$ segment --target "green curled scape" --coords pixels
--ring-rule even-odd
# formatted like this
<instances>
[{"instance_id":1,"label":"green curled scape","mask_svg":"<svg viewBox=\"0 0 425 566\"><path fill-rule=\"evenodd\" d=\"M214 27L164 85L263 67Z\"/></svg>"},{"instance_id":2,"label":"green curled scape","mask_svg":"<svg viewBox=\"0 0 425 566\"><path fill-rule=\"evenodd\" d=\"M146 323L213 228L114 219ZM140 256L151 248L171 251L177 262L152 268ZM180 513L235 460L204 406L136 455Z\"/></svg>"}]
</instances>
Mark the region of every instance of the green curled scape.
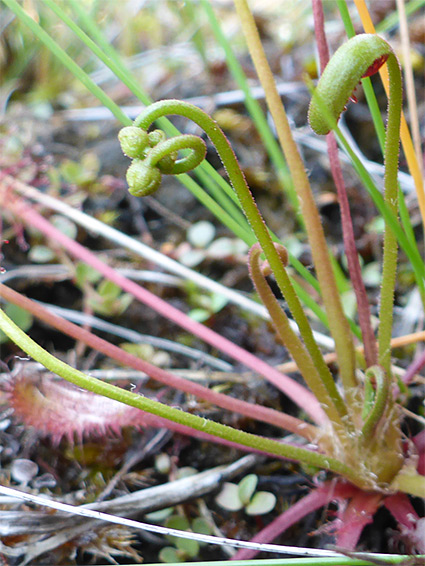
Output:
<instances>
[{"instance_id":1,"label":"green curled scape","mask_svg":"<svg viewBox=\"0 0 425 566\"><path fill-rule=\"evenodd\" d=\"M311 99L308 115L310 126L317 134L326 135L331 129L329 122L325 115L327 109L329 116L338 120L355 88L361 79L377 72L380 67L384 64L393 51L389 44L382 38L374 34L359 34L340 47L335 53L324 70Z\"/></svg>"}]
</instances>

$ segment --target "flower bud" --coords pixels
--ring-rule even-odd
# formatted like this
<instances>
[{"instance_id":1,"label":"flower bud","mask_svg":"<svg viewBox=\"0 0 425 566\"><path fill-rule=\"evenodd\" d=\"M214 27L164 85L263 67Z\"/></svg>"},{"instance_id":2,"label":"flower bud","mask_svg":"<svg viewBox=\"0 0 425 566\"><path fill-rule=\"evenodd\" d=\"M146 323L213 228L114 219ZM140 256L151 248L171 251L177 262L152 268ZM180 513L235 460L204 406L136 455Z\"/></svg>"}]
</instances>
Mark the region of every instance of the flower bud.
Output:
<instances>
[{"instance_id":1,"label":"flower bud","mask_svg":"<svg viewBox=\"0 0 425 566\"><path fill-rule=\"evenodd\" d=\"M143 152L149 145L149 140L148 135L145 131L138 127L133 126L129 126L121 129L118 135L122 150L124 154L131 158L139 158L143 156Z\"/></svg>"},{"instance_id":2,"label":"flower bud","mask_svg":"<svg viewBox=\"0 0 425 566\"><path fill-rule=\"evenodd\" d=\"M161 183L161 172L155 167L148 166L145 162L139 159L134 159L127 172L126 177L130 194L140 197L149 195L155 192L159 187Z\"/></svg>"},{"instance_id":3,"label":"flower bud","mask_svg":"<svg viewBox=\"0 0 425 566\"><path fill-rule=\"evenodd\" d=\"M150 147L154 147L160 143L161 142L166 140L166 135L164 131L159 129L156 129L151 132L150 131L148 135L149 143Z\"/></svg>"}]
</instances>

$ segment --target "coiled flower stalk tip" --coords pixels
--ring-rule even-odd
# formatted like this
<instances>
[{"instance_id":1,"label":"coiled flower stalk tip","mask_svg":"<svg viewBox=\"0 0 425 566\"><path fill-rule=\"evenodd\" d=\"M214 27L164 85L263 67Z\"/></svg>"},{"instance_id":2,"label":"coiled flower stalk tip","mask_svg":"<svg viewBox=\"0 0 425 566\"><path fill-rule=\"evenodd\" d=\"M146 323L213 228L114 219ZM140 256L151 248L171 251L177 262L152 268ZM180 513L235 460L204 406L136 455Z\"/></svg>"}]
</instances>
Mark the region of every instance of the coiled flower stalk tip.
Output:
<instances>
[{"instance_id":1,"label":"coiled flower stalk tip","mask_svg":"<svg viewBox=\"0 0 425 566\"><path fill-rule=\"evenodd\" d=\"M326 135L331 129L329 116L337 122L356 86L362 78L368 77L377 72L393 52L391 46L382 38L374 34L360 34L350 39L337 50L325 68L314 92L310 104L308 115L310 125L316 134Z\"/></svg>"},{"instance_id":2,"label":"coiled flower stalk tip","mask_svg":"<svg viewBox=\"0 0 425 566\"><path fill-rule=\"evenodd\" d=\"M149 133L139 126L133 125L121 129L118 136L123 153L133 160L127 171L126 177L130 194L138 197L147 196L155 192L160 186L162 179L162 174L173 175L185 173L197 167L205 159L206 145L200 137L191 135L183 135L167 139L165 133L158 129ZM179 160L178 155L180 150L190 150L190 152Z\"/></svg>"}]
</instances>

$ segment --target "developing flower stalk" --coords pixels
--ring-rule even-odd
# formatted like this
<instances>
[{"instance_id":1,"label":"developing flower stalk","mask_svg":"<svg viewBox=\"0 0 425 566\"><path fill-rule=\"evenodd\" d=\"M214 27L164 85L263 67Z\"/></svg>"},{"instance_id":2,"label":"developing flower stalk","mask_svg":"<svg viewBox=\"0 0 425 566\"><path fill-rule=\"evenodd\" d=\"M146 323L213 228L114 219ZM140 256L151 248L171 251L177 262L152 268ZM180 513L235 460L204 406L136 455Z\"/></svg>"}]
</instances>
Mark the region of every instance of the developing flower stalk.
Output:
<instances>
[{"instance_id":1,"label":"developing flower stalk","mask_svg":"<svg viewBox=\"0 0 425 566\"><path fill-rule=\"evenodd\" d=\"M388 66L390 90L384 159L385 163L384 196L385 203L396 216L398 209L398 188L397 181L400 125L402 102L402 83L399 63L390 45L382 38L374 34L361 34L352 38L337 50L326 67L313 94L309 110L309 121L312 128L317 134L326 134L334 128L354 89L360 80L377 72L385 62ZM378 360L390 379L391 373L391 352L390 345L393 316L393 304L397 262L397 240L390 227L386 225L384 240L382 279L380 303L380 320L378 336Z\"/></svg>"},{"instance_id":2,"label":"developing flower stalk","mask_svg":"<svg viewBox=\"0 0 425 566\"><path fill-rule=\"evenodd\" d=\"M250 192L232 149L223 133L214 121L199 108L177 100L163 100L145 108L130 128L124 128L120 135L123 151L134 159L127 176L131 194L138 196L150 194L159 186L162 174L178 174L186 172L200 164L205 155L205 144L199 137L185 135L169 139L157 130L146 135L152 123L163 116L175 114L191 119L206 132L218 151L243 210L258 240L250 254L250 271L257 290L269 311L278 333L296 361L301 372L331 422L331 430L324 431L319 443L326 456L356 468L362 478L356 478L355 483L369 489L374 487L386 488L402 467L399 418L389 394L390 389L384 382L390 374L387 367L373 369L368 374L367 383L377 390L369 396L362 420L360 403L362 396L348 388L348 397L342 397L313 337L310 325L286 272L284 253L272 240ZM337 56L345 65L354 47L355 72L347 73L343 90L341 84L331 93L339 95L334 105L326 93L326 85L338 73L331 60L331 75L324 75L325 87L318 87L310 109L310 119L322 134L327 131L325 124L334 123L347 102L352 90L363 75L372 73L385 58L391 59L392 51L384 40L366 35L344 47L343 56ZM259 260L262 251L300 329L301 340L291 331L286 315L274 297L261 271ZM178 160L177 153L184 149L191 150L188 155ZM366 41L366 55L358 56L358 49ZM330 109L322 102L322 95L331 105ZM378 427L382 433L374 436Z\"/></svg>"},{"instance_id":3,"label":"developing flower stalk","mask_svg":"<svg viewBox=\"0 0 425 566\"><path fill-rule=\"evenodd\" d=\"M291 312L298 326L303 340L308 352L321 375L324 382L329 382L332 378L314 338L308 319L296 294L267 228L256 205L233 151L227 139L214 120L197 107L181 101L173 100L165 100L154 103L145 109L134 122L134 127L139 127L146 132L154 121L161 117L174 114L183 116L193 121L202 128L214 144L228 174L231 183L239 199L243 211L255 234ZM184 148L192 149L192 153L181 160L176 160L171 173L180 173L188 171L191 164L198 165L205 155L205 147L202 141L194 136L181 136L177 138L161 141L152 148L146 148L140 157L145 165L159 167L159 159L163 159L169 152ZM148 176L131 176L129 180L131 193L140 196L151 190L156 183L144 185L138 183ZM340 420L347 412L340 397L334 397L331 405L336 405ZM134 156L133 148L129 149ZM351 428L348 422L347 429Z\"/></svg>"},{"instance_id":4,"label":"developing flower stalk","mask_svg":"<svg viewBox=\"0 0 425 566\"><path fill-rule=\"evenodd\" d=\"M361 34L354 37L340 47L329 61L324 70L313 94L308 113L308 117L311 128L318 134L325 135L332 129L332 124L326 114L329 113L334 120L338 120L353 92L361 79L375 74L393 52L388 43L378 36L371 34Z\"/></svg>"},{"instance_id":5,"label":"developing flower stalk","mask_svg":"<svg viewBox=\"0 0 425 566\"><path fill-rule=\"evenodd\" d=\"M205 144L201 138L191 135L183 135L166 140L166 134L161 130L155 130L149 133L137 126L129 126L122 129L119 133L119 139L123 153L133 159L126 176L129 187L129 192L135 196L146 196L155 192L160 186L163 174L174 175L188 172L198 166L205 159L206 149ZM189 148L192 153L178 160L178 152Z\"/></svg>"},{"instance_id":6,"label":"developing flower stalk","mask_svg":"<svg viewBox=\"0 0 425 566\"><path fill-rule=\"evenodd\" d=\"M165 100L153 104L145 109L134 122L134 127L140 127L146 132L155 120L165 115L176 114L184 116L192 120L204 130L214 144L225 167L233 187L240 201L243 210L250 224L295 320L298 325L305 346L306 356L310 361L310 365L316 368L314 372L308 372L317 383L312 389L316 392L324 390L324 397L318 399L331 421L338 426L338 435L345 436L353 429L343 400L336 387L332 376L314 339L309 322L282 262L281 254L273 242L247 185L231 146L217 124L199 108L183 102L174 100ZM159 164L159 158L163 159L169 152L183 147L192 149L192 154L180 161L175 162L172 172L188 171L191 157L195 164L199 164L198 156L204 158L205 152L202 140L193 136L182 136L160 142L152 148L143 149L142 155L144 167ZM144 168L142 176L127 176L132 194L139 196L151 193L150 179L143 185L138 183L148 178ZM284 339L285 345L291 350L290 344L293 340ZM278 303L273 310L281 310ZM135 155L134 148L130 148L131 154ZM300 351L297 344L296 350ZM124 147L124 151L129 151Z\"/></svg>"},{"instance_id":7,"label":"developing flower stalk","mask_svg":"<svg viewBox=\"0 0 425 566\"><path fill-rule=\"evenodd\" d=\"M323 135L336 128L336 123L359 81L376 73L385 62L389 67L390 90L385 149L385 186L384 201L393 213L397 216L398 202L397 174L398 170L399 136L402 99L401 75L399 63L391 47L385 40L374 34L362 34L354 37L338 49L325 68L312 97L309 110L309 122L315 132ZM397 241L390 227L386 225L384 244L382 280L380 303L380 321L378 339L378 358L379 366L374 366L366 370L364 402L360 443L381 480L388 481L397 473L402 463L401 431L398 412L392 397L391 384L391 354L390 345L393 315L393 302L397 261Z\"/></svg>"}]
</instances>

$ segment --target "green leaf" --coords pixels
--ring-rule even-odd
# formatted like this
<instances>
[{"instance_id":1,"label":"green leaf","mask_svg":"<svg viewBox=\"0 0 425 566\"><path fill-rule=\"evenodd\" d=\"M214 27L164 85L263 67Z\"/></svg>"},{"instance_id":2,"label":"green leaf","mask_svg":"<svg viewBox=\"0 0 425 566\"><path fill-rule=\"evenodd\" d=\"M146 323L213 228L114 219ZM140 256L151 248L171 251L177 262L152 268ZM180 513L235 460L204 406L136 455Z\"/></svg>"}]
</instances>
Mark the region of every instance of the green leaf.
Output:
<instances>
[{"instance_id":1,"label":"green leaf","mask_svg":"<svg viewBox=\"0 0 425 566\"><path fill-rule=\"evenodd\" d=\"M102 275L96 270L89 265L84 263L78 263L76 267L76 283L79 287L83 287L85 283L96 283L101 279Z\"/></svg>"},{"instance_id":2,"label":"green leaf","mask_svg":"<svg viewBox=\"0 0 425 566\"><path fill-rule=\"evenodd\" d=\"M250 501L254 493L257 486L258 481L258 477L254 474L249 474L241 480L238 486L238 494L239 498L243 505L247 505Z\"/></svg>"},{"instance_id":3,"label":"green leaf","mask_svg":"<svg viewBox=\"0 0 425 566\"><path fill-rule=\"evenodd\" d=\"M204 322L210 318L212 313L205 309L195 308L197 309L193 309L188 313L189 317L198 322Z\"/></svg>"},{"instance_id":4,"label":"green leaf","mask_svg":"<svg viewBox=\"0 0 425 566\"><path fill-rule=\"evenodd\" d=\"M276 498L274 494L267 492L260 491L260 492L255 493L251 501L245 510L248 515L260 515L265 514L271 511L275 506L276 502Z\"/></svg>"},{"instance_id":5,"label":"green leaf","mask_svg":"<svg viewBox=\"0 0 425 566\"><path fill-rule=\"evenodd\" d=\"M192 522L192 531L196 533L202 534L209 535L213 534L213 529L211 523L207 520L201 517L196 517Z\"/></svg>"},{"instance_id":6,"label":"green leaf","mask_svg":"<svg viewBox=\"0 0 425 566\"><path fill-rule=\"evenodd\" d=\"M222 491L218 495L215 500L218 505L225 509L229 511L237 511L243 508L243 504L239 497L239 486L233 483L225 482Z\"/></svg>"},{"instance_id":7,"label":"green leaf","mask_svg":"<svg viewBox=\"0 0 425 566\"><path fill-rule=\"evenodd\" d=\"M188 557L192 558L196 557L199 553L200 548L198 542L195 540L186 539L182 538L177 538L176 545L177 549L185 553Z\"/></svg>"},{"instance_id":8,"label":"green leaf","mask_svg":"<svg viewBox=\"0 0 425 566\"><path fill-rule=\"evenodd\" d=\"M5 313L24 331L26 331L31 327L33 322L33 318L31 314L19 306L9 303L4 308ZM0 329L0 344L5 343L9 341L9 337Z\"/></svg>"},{"instance_id":9,"label":"green leaf","mask_svg":"<svg viewBox=\"0 0 425 566\"><path fill-rule=\"evenodd\" d=\"M185 559L177 549L173 547L164 547L159 553L159 559L161 562L168 563L176 563L176 562L180 563L185 562Z\"/></svg>"},{"instance_id":10,"label":"green leaf","mask_svg":"<svg viewBox=\"0 0 425 566\"><path fill-rule=\"evenodd\" d=\"M59 215L53 215L50 220L53 225L62 233L75 241L77 234L77 228L76 224L69 219L63 216Z\"/></svg>"},{"instance_id":11,"label":"green leaf","mask_svg":"<svg viewBox=\"0 0 425 566\"><path fill-rule=\"evenodd\" d=\"M42 264L47 263L53 260L56 256L55 252L50 248L44 245L35 245L31 247L31 248L28 254L28 259L33 262Z\"/></svg>"},{"instance_id":12,"label":"green leaf","mask_svg":"<svg viewBox=\"0 0 425 566\"><path fill-rule=\"evenodd\" d=\"M99 293L103 298L114 299L119 296L121 292L121 288L117 285L111 281L105 279L102 280L97 289Z\"/></svg>"},{"instance_id":13,"label":"green leaf","mask_svg":"<svg viewBox=\"0 0 425 566\"><path fill-rule=\"evenodd\" d=\"M169 528L184 531L189 531L190 529L189 521L185 517L178 515L173 515L168 518L165 524L166 527ZM177 544L178 538L172 535L166 535L167 539L174 544Z\"/></svg>"}]
</instances>

